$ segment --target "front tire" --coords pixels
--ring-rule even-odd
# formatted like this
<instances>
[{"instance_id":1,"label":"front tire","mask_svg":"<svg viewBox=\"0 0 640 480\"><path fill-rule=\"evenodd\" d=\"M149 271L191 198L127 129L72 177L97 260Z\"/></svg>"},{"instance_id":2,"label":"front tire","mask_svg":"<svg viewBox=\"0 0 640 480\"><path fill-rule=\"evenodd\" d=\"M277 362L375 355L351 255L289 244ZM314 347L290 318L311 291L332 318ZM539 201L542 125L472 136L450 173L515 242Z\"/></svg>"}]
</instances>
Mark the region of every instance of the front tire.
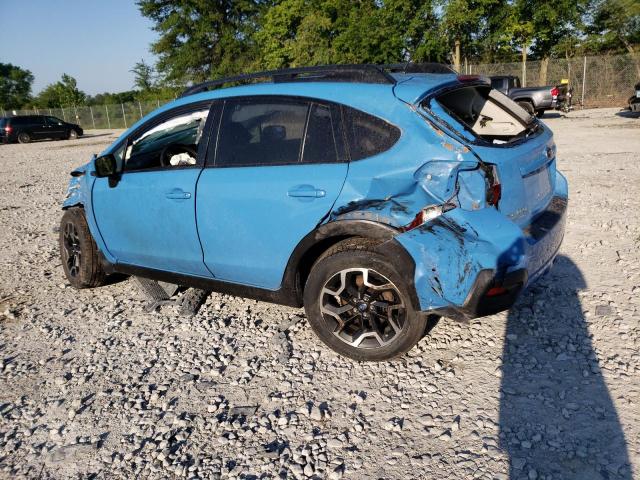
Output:
<instances>
[{"instance_id":1,"label":"front tire","mask_svg":"<svg viewBox=\"0 0 640 480\"><path fill-rule=\"evenodd\" d=\"M409 293L411 288L402 275L387 258L375 250L375 243L365 239L349 239L337 244L322 255L312 268L304 289L304 305L310 325L319 338L333 350L340 354L359 361L383 361L402 355L412 348L423 336L426 330L427 318L414 310Z\"/></svg>"},{"instance_id":2,"label":"front tire","mask_svg":"<svg viewBox=\"0 0 640 480\"><path fill-rule=\"evenodd\" d=\"M72 128L69 132L68 137L69 140L74 140L78 138L79 136L77 131L73 129Z\"/></svg>"},{"instance_id":3,"label":"front tire","mask_svg":"<svg viewBox=\"0 0 640 480\"><path fill-rule=\"evenodd\" d=\"M31 136L26 132L22 132L18 134L17 138L19 143L23 144L30 143L31 139Z\"/></svg>"},{"instance_id":4,"label":"front tire","mask_svg":"<svg viewBox=\"0 0 640 480\"><path fill-rule=\"evenodd\" d=\"M65 275L70 284L77 289L98 287L104 285L106 277L99 255L97 246L89 230L83 210L79 208L72 208L65 211L60 224L59 243L62 264Z\"/></svg>"}]
</instances>

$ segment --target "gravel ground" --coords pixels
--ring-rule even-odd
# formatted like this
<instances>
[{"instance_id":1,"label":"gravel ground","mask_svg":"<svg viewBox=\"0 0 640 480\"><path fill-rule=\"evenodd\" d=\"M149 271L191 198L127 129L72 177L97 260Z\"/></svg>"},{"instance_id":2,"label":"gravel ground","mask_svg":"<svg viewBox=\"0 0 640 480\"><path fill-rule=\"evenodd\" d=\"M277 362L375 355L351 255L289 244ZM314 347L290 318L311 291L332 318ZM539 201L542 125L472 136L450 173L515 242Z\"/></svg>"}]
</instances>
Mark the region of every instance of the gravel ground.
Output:
<instances>
[{"instance_id":1,"label":"gravel ground","mask_svg":"<svg viewBox=\"0 0 640 480\"><path fill-rule=\"evenodd\" d=\"M56 232L69 171L113 140L117 132L93 131L80 140L0 146L0 359L0 472L6 478L168 478L282 478L593 479L640 478L640 166L640 119L605 109L578 112L545 120L556 133L560 169L569 177L571 197L566 237L556 266L509 311L462 325L444 318L418 346L398 361L363 365L334 355L314 337L301 311L213 293L196 316L182 319L175 307L165 306L155 313L145 313L146 302L131 279L93 290L75 291L66 284L59 261Z\"/></svg>"}]
</instances>

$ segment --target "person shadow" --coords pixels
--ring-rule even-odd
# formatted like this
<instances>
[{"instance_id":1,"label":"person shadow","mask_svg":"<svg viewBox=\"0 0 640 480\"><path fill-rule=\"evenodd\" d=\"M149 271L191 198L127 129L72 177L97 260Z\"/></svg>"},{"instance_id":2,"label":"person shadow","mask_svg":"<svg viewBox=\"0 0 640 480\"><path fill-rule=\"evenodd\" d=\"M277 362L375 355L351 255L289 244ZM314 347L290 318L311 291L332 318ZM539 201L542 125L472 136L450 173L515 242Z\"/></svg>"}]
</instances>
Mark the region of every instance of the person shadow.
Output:
<instances>
[{"instance_id":1,"label":"person shadow","mask_svg":"<svg viewBox=\"0 0 640 480\"><path fill-rule=\"evenodd\" d=\"M574 479L579 480L614 479L631 480L632 474L624 433L598 362L578 293L587 286L580 270L567 256L559 256L550 272L522 294L508 316L503 354L499 418L500 448L509 455L509 479Z\"/></svg>"}]
</instances>

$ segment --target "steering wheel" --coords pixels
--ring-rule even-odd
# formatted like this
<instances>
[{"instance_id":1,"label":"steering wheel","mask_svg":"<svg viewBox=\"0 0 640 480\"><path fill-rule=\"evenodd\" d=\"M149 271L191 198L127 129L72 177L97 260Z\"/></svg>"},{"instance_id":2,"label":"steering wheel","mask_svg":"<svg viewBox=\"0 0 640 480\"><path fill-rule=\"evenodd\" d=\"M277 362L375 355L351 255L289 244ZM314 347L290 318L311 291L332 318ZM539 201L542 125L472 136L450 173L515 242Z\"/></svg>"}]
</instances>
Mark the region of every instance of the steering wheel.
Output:
<instances>
[{"instance_id":1,"label":"steering wheel","mask_svg":"<svg viewBox=\"0 0 640 480\"><path fill-rule=\"evenodd\" d=\"M163 148L160 157L160 166L165 167L171 166L170 161L171 157L178 154L183 153L189 154L192 158L197 159L197 151L192 147L188 145L178 144L171 144Z\"/></svg>"}]
</instances>

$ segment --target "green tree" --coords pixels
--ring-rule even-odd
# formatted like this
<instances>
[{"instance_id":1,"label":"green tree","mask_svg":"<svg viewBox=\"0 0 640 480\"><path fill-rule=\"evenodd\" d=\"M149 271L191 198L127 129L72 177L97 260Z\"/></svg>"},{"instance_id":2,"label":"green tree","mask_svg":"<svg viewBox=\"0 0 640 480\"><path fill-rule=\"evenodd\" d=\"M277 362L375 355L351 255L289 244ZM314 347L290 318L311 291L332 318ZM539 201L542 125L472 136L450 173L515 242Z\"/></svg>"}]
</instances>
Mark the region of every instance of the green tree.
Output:
<instances>
[{"instance_id":1,"label":"green tree","mask_svg":"<svg viewBox=\"0 0 640 480\"><path fill-rule=\"evenodd\" d=\"M256 67L275 68L333 63L385 63L409 60L427 60L442 56L443 50L433 35L437 21L430 1L410 0L363 0L356 2L347 2L339 0L284 0L268 9L262 19L261 27L255 36L259 54Z\"/></svg>"},{"instance_id":2,"label":"green tree","mask_svg":"<svg viewBox=\"0 0 640 480\"><path fill-rule=\"evenodd\" d=\"M589 35L587 42L592 50L601 51L624 52L631 54L635 62L637 74L640 79L640 54L638 50L640 46L640 0L600 0L596 4L592 22L587 28Z\"/></svg>"},{"instance_id":3,"label":"green tree","mask_svg":"<svg viewBox=\"0 0 640 480\"><path fill-rule=\"evenodd\" d=\"M31 97L31 89L34 77L30 71L11 64L0 63L0 106L5 109L12 108L16 109L20 108L29 102Z\"/></svg>"},{"instance_id":4,"label":"green tree","mask_svg":"<svg viewBox=\"0 0 640 480\"><path fill-rule=\"evenodd\" d=\"M172 83L183 84L189 81L200 82L217 76L241 71L251 61L253 51L251 39L264 3L260 0L139 0L137 3L142 14L155 22L154 30L159 33L159 38L152 46L152 51L159 56L157 68L167 82Z\"/></svg>"},{"instance_id":5,"label":"green tree","mask_svg":"<svg viewBox=\"0 0 640 480\"><path fill-rule=\"evenodd\" d=\"M39 107L48 108L70 107L80 105L86 102L87 97L85 93L78 89L76 79L67 74L63 74L60 81L56 82L45 87L35 99L34 104Z\"/></svg>"},{"instance_id":6,"label":"green tree","mask_svg":"<svg viewBox=\"0 0 640 480\"><path fill-rule=\"evenodd\" d=\"M146 92L155 89L155 72L153 66L149 65L142 59L141 61L136 63L130 72L134 74L134 86L142 92Z\"/></svg>"}]
</instances>

